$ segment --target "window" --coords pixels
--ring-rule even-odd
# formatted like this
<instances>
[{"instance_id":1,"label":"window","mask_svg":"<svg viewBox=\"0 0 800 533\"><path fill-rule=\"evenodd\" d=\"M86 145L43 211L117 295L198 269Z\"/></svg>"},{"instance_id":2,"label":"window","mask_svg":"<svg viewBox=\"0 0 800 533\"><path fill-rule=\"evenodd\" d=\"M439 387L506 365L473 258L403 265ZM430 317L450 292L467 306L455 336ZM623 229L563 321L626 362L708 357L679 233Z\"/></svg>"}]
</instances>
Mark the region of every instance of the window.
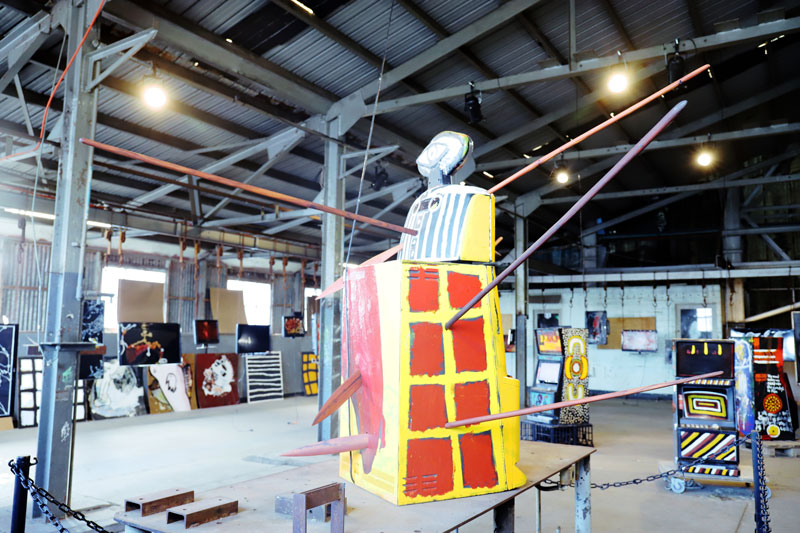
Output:
<instances>
[{"instance_id":1,"label":"window","mask_svg":"<svg viewBox=\"0 0 800 533\"><path fill-rule=\"evenodd\" d=\"M246 317L249 325L271 325L271 286L267 283L237 280L228 280L226 287L229 290L238 290L243 292L243 298Z\"/></svg>"},{"instance_id":2,"label":"window","mask_svg":"<svg viewBox=\"0 0 800 533\"><path fill-rule=\"evenodd\" d=\"M104 329L107 331L116 331L118 327L117 302L119 286L119 280L143 281L155 283L165 284L166 280L166 273L162 271L144 270L131 268L107 266L103 268L102 272L101 287L101 299L105 302Z\"/></svg>"},{"instance_id":3,"label":"window","mask_svg":"<svg viewBox=\"0 0 800 533\"><path fill-rule=\"evenodd\" d=\"M312 315L319 311L319 302L315 298L321 294L321 289L317 288L305 287L304 292L304 314L305 328L306 332L312 332Z\"/></svg>"},{"instance_id":4,"label":"window","mask_svg":"<svg viewBox=\"0 0 800 533\"><path fill-rule=\"evenodd\" d=\"M680 316L681 338L690 339L695 339L712 338L713 324L713 309L702 307L697 308L681 309Z\"/></svg>"}]
</instances>

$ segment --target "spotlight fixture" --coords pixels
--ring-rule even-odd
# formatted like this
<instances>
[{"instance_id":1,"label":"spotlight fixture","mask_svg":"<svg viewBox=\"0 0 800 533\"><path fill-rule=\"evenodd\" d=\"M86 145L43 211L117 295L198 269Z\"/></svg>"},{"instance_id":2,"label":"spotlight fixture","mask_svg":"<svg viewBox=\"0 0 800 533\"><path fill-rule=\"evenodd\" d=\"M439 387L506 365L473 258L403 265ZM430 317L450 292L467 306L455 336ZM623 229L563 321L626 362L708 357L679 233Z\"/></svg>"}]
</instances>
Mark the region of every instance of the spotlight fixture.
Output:
<instances>
[{"instance_id":1,"label":"spotlight fixture","mask_svg":"<svg viewBox=\"0 0 800 533\"><path fill-rule=\"evenodd\" d=\"M470 82L470 93L465 96L464 110L467 115L469 124L475 124L483 120L484 118L481 111L482 96L480 92L475 90L474 82Z\"/></svg>"},{"instance_id":2,"label":"spotlight fixture","mask_svg":"<svg viewBox=\"0 0 800 533\"><path fill-rule=\"evenodd\" d=\"M562 184L566 184L569 180L570 174L569 176L569 171L566 166L556 165L553 170L552 174L558 183Z\"/></svg>"},{"instance_id":3,"label":"spotlight fixture","mask_svg":"<svg viewBox=\"0 0 800 533\"><path fill-rule=\"evenodd\" d=\"M378 162L375 167L374 174L372 180L372 190L378 191L382 188L388 179L388 173L386 169Z\"/></svg>"},{"instance_id":4,"label":"spotlight fixture","mask_svg":"<svg viewBox=\"0 0 800 533\"><path fill-rule=\"evenodd\" d=\"M696 163L700 166L706 168L712 165L714 161L714 157L711 151L707 149L703 149L696 155Z\"/></svg>"},{"instance_id":5,"label":"spotlight fixture","mask_svg":"<svg viewBox=\"0 0 800 533\"><path fill-rule=\"evenodd\" d=\"M168 99L166 91L161 81L156 75L154 67L153 74L145 77L143 83L142 99L147 106L154 110L162 109L166 104Z\"/></svg>"},{"instance_id":6,"label":"spotlight fixture","mask_svg":"<svg viewBox=\"0 0 800 533\"><path fill-rule=\"evenodd\" d=\"M667 70L669 83L673 83L683 77L686 72L684 57L679 52L679 41L676 37L675 42L674 53L668 55L667 60Z\"/></svg>"},{"instance_id":7,"label":"spotlight fixture","mask_svg":"<svg viewBox=\"0 0 800 533\"><path fill-rule=\"evenodd\" d=\"M613 93L620 93L626 90L628 86L628 78L625 72L619 71L614 73L609 77L608 82L608 89Z\"/></svg>"}]
</instances>

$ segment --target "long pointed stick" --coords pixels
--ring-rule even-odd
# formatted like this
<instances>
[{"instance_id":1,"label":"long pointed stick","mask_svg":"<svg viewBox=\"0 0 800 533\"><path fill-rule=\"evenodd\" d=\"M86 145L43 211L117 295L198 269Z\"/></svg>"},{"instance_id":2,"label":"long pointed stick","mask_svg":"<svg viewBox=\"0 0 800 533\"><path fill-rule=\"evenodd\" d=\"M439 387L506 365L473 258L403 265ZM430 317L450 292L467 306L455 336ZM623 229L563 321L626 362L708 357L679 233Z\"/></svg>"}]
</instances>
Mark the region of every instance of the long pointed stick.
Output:
<instances>
[{"instance_id":1,"label":"long pointed stick","mask_svg":"<svg viewBox=\"0 0 800 533\"><path fill-rule=\"evenodd\" d=\"M362 382L360 371L357 368L354 373L349 377L337 388L320 409L311 425L315 425L328 417L341 407L354 393L360 389Z\"/></svg>"},{"instance_id":2,"label":"long pointed stick","mask_svg":"<svg viewBox=\"0 0 800 533\"><path fill-rule=\"evenodd\" d=\"M413 235L418 233L414 230L361 215L270 190L181 165L173 163L135 152L85 138L80 138L82 143L95 148L177 172L194 176L238 189L244 190L262 196L307 208L314 209L390 230Z\"/></svg>"},{"instance_id":3,"label":"long pointed stick","mask_svg":"<svg viewBox=\"0 0 800 533\"><path fill-rule=\"evenodd\" d=\"M672 122L677 115L686 105L686 101L681 101L674 107L621 159L577 202L549 229L507 268L475 296L446 323L445 328L450 329L454 323L503 280L515 270L571 218L614 177L620 170L646 147L658 134Z\"/></svg>"},{"instance_id":4,"label":"long pointed stick","mask_svg":"<svg viewBox=\"0 0 800 533\"><path fill-rule=\"evenodd\" d=\"M490 188L488 192L492 194L544 163L573 146L581 142L592 135L632 113L647 104L692 78L709 69L710 65L706 64L661 89L591 129L524 167L501 182Z\"/></svg>"},{"instance_id":5,"label":"long pointed stick","mask_svg":"<svg viewBox=\"0 0 800 533\"><path fill-rule=\"evenodd\" d=\"M564 401L551 404L531 407L507 412L453 421L445 424L445 428L451 428L530 414L578 405L586 404L640 393L702 379L712 378L721 375L723 371L717 371L709 373L691 377L620 391L607 393L575 400Z\"/></svg>"}]
</instances>

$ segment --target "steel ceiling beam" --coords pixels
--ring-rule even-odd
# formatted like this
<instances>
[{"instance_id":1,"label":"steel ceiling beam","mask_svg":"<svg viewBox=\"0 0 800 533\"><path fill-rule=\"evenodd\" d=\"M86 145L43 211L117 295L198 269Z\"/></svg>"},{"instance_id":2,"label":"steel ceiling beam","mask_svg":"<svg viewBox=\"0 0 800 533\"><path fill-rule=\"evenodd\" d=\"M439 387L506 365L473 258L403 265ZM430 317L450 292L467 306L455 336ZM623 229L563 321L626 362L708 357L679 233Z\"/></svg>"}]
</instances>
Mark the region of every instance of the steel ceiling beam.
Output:
<instances>
[{"instance_id":1,"label":"steel ceiling beam","mask_svg":"<svg viewBox=\"0 0 800 533\"><path fill-rule=\"evenodd\" d=\"M645 150L655 150L697 145L709 142L718 142L748 139L776 135L790 134L800 132L800 123L793 123L753 128L674 139L660 140L653 141ZM568 160L585 159L606 157L627 152L634 145L630 144L624 144L607 147L569 151L565 152L559 159ZM481 163L476 166L476 171L491 170L523 166L531 161L521 157L520 159Z\"/></svg>"},{"instance_id":2,"label":"steel ceiling beam","mask_svg":"<svg viewBox=\"0 0 800 533\"><path fill-rule=\"evenodd\" d=\"M796 275L800 262L794 261L790 264L782 265L772 262L765 262L763 268L752 263L733 266L730 270L713 267L701 268L697 265L688 265L671 267L667 270L630 270L595 272L577 275L563 275L529 276L529 283L533 285L581 285L588 283L616 284L630 282L661 283L673 283L681 281L688 281L705 280L703 281L756 278L782 277Z\"/></svg>"},{"instance_id":3,"label":"steel ceiling beam","mask_svg":"<svg viewBox=\"0 0 800 533\"><path fill-rule=\"evenodd\" d=\"M700 37L693 39L695 46L689 41L680 42L678 50L685 53L693 53L712 50L760 40L769 37L800 31L800 17L764 23L753 26ZM609 56L578 61L572 70L567 64L475 83L475 89L487 92L517 87L537 82L563 79L608 68L619 64L619 57L615 54ZM411 106L427 104L459 97L469 92L470 87L466 84L422 94L382 101L378 106L378 113L392 112ZM663 60L664 55L674 51L674 42L630 51L624 54L625 60L629 65L654 60Z\"/></svg>"}]
</instances>

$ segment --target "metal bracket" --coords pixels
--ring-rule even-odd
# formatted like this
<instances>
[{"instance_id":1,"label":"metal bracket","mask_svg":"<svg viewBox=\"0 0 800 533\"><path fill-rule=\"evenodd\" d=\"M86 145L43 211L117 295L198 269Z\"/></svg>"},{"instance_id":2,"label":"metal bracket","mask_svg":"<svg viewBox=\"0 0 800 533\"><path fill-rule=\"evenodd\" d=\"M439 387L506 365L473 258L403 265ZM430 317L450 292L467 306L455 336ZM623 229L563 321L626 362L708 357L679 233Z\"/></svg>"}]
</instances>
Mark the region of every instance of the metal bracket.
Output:
<instances>
[{"instance_id":1,"label":"metal bracket","mask_svg":"<svg viewBox=\"0 0 800 533\"><path fill-rule=\"evenodd\" d=\"M119 66L124 62L128 60L135 54L148 42L154 38L157 33L156 28L151 28L137 33L110 45L104 45L92 52L87 53L86 57L90 64L89 73L94 71L93 65L101 60L121 52L123 54L104 70L95 76L86 84L85 91L89 92L96 87Z\"/></svg>"},{"instance_id":2,"label":"metal bracket","mask_svg":"<svg viewBox=\"0 0 800 533\"><path fill-rule=\"evenodd\" d=\"M375 147L365 150L344 154L340 156L341 164L341 168L346 168L346 160L356 157L363 157L367 153L373 156L367 159L366 164L368 165L389 155L398 149L400 145L388 145L390 146ZM362 165L358 165L338 176L337 179L341 179L354 173L362 168Z\"/></svg>"},{"instance_id":3,"label":"metal bracket","mask_svg":"<svg viewBox=\"0 0 800 533\"><path fill-rule=\"evenodd\" d=\"M326 115L326 119L331 122L338 118L338 122L336 130L328 133L338 138L341 137L363 116L368 115L367 107L360 95L359 91L340 100L332 105Z\"/></svg>"},{"instance_id":4,"label":"metal bracket","mask_svg":"<svg viewBox=\"0 0 800 533\"><path fill-rule=\"evenodd\" d=\"M330 529L331 533L344 533L345 497L345 483L333 483L325 486L295 494L293 498L294 507L293 512L293 533L307 533L307 511L320 505L331 504L331 516Z\"/></svg>"}]
</instances>

